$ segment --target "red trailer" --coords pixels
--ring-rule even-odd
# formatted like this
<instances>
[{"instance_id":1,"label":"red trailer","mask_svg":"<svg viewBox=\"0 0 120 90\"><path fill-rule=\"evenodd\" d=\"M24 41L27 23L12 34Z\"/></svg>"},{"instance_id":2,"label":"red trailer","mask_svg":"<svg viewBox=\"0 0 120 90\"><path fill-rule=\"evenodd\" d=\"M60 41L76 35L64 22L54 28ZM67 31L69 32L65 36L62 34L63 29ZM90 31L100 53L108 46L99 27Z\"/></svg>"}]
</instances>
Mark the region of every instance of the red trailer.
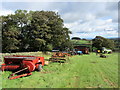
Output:
<instances>
[{"instance_id":1,"label":"red trailer","mask_svg":"<svg viewBox=\"0 0 120 90\"><path fill-rule=\"evenodd\" d=\"M31 72L35 70L36 70L40 71L42 68L43 65L44 67L44 57L30 56L15 55L11 55L13 56L5 56L4 59L4 64L2 64L1 69L2 71L7 70L11 70L12 71L17 70L17 71L10 75L9 79L14 79L25 76L33 74ZM15 76L14 75L23 71L24 71L25 73L21 75Z\"/></svg>"}]
</instances>

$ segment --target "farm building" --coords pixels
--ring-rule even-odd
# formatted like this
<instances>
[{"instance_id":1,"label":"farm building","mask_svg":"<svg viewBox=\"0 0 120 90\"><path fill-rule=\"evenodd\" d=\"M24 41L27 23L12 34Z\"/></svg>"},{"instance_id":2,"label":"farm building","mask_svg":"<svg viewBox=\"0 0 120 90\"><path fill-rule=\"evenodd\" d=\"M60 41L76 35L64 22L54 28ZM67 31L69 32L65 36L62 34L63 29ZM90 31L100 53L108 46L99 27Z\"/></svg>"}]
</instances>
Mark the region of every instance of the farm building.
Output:
<instances>
[{"instance_id":1,"label":"farm building","mask_svg":"<svg viewBox=\"0 0 120 90\"><path fill-rule=\"evenodd\" d=\"M90 48L86 46L74 46L74 49L77 51L81 51L85 54L88 54L90 50Z\"/></svg>"}]
</instances>

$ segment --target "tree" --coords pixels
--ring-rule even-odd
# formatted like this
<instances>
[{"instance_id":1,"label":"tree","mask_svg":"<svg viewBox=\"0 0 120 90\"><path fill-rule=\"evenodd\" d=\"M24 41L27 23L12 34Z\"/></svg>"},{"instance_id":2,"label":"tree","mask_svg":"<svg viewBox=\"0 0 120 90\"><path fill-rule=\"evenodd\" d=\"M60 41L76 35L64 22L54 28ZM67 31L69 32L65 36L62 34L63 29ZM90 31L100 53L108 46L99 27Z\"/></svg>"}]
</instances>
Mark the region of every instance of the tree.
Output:
<instances>
[{"instance_id":1,"label":"tree","mask_svg":"<svg viewBox=\"0 0 120 90\"><path fill-rule=\"evenodd\" d=\"M83 38L82 40L88 40L84 38Z\"/></svg>"},{"instance_id":2,"label":"tree","mask_svg":"<svg viewBox=\"0 0 120 90\"><path fill-rule=\"evenodd\" d=\"M68 28L64 27L63 21L58 13L56 13L52 11L29 11L29 12L25 10L17 10L13 16L13 14L6 16L2 16L2 27L3 25L2 31L2 35L3 41L2 39L3 50L4 52L13 51L43 51L52 50L52 48L58 47L62 47L60 49L62 50L66 48L68 45L68 43L70 40L69 34L71 33Z\"/></svg>"},{"instance_id":3,"label":"tree","mask_svg":"<svg viewBox=\"0 0 120 90\"><path fill-rule=\"evenodd\" d=\"M30 44L29 46L30 41L31 41L29 37L31 37L29 35L29 31L28 27L30 26L32 18L31 14L34 12L31 11L29 12L25 10L16 10L15 13L16 14L12 17L16 23L16 24L19 29L20 33L19 37L20 41L19 45L20 51L27 51L25 50L29 51L29 48Z\"/></svg>"},{"instance_id":4,"label":"tree","mask_svg":"<svg viewBox=\"0 0 120 90\"><path fill-rule=\"evenodd\" d=\"M3 52L7 52L17 50L19 49L19 45L18 45L20 41L19 41L18 37L19 37L20 32L17 26L16 25L16 21L15 23L12 17L12 15L7 15L9 16L2 16L2 44Z\"/></svg>"},{"instance_id":5,"label":"tree","mask_svg":"<svg viewBox=\"0 0 120 90\"><path fill-rule=\"evenodd\" d=\"M41 39L43 39L45 41L44 44L41 45L43 46L39 45L39 50L46 51L44 50L49 50L50 46L51 48L54 47L59 47L61 46L64 41L65 43L65 41L70 39L69 36L70 32L71 33L67 28L63 27L64 25L63 26L63 21L60 17L59 15L52 11L36 11L32 13L32 18L30 28L29 26L30 34L28 34L32 37L30 37L32 41L33 42L34 42L36 38ZM35 48L32 43L31 46L31 47Z\"/></svg>"},{"instance_id":6,"label":"tree","mask_svg":"<svg viewBox=\"0 0 120 90\"><path fill-rule=\"evenodd\" d=\"M72 37L72 40L81 40L81 38L77 37Z\"/></svg>"},{"instance_id":7,"label":"tree","mask_svg":"<svg viewBox=\"0 0 120 90\"><path fill-rule=\"evenodd\" d=\"M111 48L109 49L114 49L114 41L109 39L103 38L105 37L97 36L91 41L93 42L92 47L96 47L98 49L102 49L102 47Z\"/></svg>"}]
</instances>

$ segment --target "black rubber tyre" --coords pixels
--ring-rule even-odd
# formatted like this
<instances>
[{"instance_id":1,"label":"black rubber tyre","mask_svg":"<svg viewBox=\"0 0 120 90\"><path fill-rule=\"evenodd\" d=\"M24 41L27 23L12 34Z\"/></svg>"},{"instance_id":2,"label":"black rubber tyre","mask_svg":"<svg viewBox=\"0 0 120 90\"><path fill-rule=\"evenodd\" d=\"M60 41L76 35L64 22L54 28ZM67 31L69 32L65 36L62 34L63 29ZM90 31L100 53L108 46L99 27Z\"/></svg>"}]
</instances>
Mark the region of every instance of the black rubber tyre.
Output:
<instances>
[{"instance_id":1,"label":"black rubber tyre","mask_svg":"<svg viewBox=\"0 0 120 90\"><path fill-rule=\"evenodd\" d=\"M108 53L106 52L108 51L104 51L104 54Z\"/></svg>"},{"instance_id":2,"label":"black rubber tyre","mask_svg":"<svg viewBox=\"0 0 120 90\"><path fill-rule=\"evenodd\" d=\"M38 68L39 73L42 69L42 67L41 63L38 67Z\"/></svg>"}]
</instances>

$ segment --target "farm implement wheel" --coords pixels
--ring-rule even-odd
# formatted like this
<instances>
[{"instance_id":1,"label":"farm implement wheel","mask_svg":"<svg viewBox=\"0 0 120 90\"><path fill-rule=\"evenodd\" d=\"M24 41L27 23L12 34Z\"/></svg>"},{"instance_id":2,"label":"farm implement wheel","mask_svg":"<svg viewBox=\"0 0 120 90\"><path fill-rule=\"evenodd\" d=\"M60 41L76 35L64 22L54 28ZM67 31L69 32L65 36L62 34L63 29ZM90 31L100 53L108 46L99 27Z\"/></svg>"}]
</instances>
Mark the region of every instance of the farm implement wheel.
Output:
<instances>
[{"instance_id":1,"label":"farm implement wheel","mask_svg":"<svg viewBox=\"0 0 120 90\"><path fill-rule=\"evenodd\" d=\"M28 71L31 72L35 70L35 66L32 62L24 61L24 67L28 67Z\"/></svg>"}]
</instances>

